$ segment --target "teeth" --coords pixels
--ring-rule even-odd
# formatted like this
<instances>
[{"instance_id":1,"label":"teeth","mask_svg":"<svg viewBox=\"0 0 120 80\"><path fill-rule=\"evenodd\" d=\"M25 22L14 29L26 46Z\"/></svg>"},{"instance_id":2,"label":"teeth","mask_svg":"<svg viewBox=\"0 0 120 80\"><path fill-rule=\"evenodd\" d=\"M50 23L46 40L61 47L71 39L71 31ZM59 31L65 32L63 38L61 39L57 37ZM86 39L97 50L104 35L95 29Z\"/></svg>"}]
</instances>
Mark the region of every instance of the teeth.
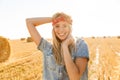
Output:
<instances>
[{"instance_id":1,"label":"teeth","mask_svg":"<svg viewBox=\"0 0 120 80\"><path fill-rule=\"evenodd\" d=\"M65 34L60 34L58 35L63 36Z\"/></svg>"}]
</instances>

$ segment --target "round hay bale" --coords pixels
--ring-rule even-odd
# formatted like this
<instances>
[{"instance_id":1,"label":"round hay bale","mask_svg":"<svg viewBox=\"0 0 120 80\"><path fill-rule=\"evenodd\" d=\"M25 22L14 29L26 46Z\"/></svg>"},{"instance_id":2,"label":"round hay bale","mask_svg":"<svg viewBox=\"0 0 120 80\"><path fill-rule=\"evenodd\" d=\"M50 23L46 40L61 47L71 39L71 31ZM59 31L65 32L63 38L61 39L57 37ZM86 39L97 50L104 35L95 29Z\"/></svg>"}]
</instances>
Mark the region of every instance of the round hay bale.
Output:
<instances>
[{"instance_id":1,"label":"round hay bale","mask_svg":"<svg viewBox=\"0 0 120 80\"><path fill-rule=\"evenodd\" d=\"M27 42L33 42L32 38L30 37L28 37L27 40Z\"/></svg>"},{"instance_id":2,"label":"round hay bale","mask_svg":"<svg viewBox=\"0 0 120 80\"><path fill-rule=\"evenodd\" d=\"M23 41L26 39L24 38L19 39L22 41Z\"/></svg>"},{"instance_id":3,"label":"round hay bale","mask_svg":"<svg viewBox=\"0 0 120 80\"><path fill-rule=\"evenodd\" d=\"M10 55L10 45L7 39L3 37L0 36L0 62L4 62L4 61L8 60L8 59Z\"/></svg>"}]
</instances>

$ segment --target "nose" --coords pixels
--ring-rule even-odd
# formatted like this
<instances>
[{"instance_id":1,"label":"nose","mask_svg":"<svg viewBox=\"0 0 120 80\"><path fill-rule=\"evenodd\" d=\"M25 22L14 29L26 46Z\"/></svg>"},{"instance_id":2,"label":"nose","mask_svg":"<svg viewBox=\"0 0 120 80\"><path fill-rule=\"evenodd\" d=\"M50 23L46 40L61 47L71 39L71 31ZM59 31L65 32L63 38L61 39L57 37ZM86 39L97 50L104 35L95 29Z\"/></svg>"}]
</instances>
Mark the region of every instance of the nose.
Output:
<instances>
[{"instance_id":1,"label":"nose","mask_svg":"<svg viewBox=\"0 0 120 80\"><path fill-rule=\"evenodd\" d=\"M63 32L64 31L64 27L62 26L59 27L59 32Z\"/></svg>"}]
</instances>

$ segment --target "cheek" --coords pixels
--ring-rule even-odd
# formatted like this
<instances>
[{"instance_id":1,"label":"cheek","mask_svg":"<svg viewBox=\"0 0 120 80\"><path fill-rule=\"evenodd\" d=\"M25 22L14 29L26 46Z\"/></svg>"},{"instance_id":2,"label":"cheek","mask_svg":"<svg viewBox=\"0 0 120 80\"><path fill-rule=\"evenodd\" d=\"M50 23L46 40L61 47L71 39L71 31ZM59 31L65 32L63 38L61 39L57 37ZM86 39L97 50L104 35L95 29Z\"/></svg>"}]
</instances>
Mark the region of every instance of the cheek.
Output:
<instances>
[{"instance_id":1,"label":"cheek","mask_svg":"<svg viewBox=\"0 0 120 80\"><path fill-rule=\"evenodd\" d=\"M55 29L53 30L55 34L59 31Z\"/></svg>"},{"instance_id":2,"label":"cheek","mask_svg":"<svg viewBox=\"0 0 120 80\"><path fill-rule=\"evenodd\" d=\"M58 30L57 32L57 30L53 29L53 32L56 37L57 35Z\"/></svg>"},{"instance_id":3,"label":"cheek","mask_svg":"<svg viewBox=\"0 0 120 80\"><path fill-rule=\"evenodd\" d=\"M66 32L71 33L71 29L69 27L66 31Z\"/></svg>"}]
</instances>

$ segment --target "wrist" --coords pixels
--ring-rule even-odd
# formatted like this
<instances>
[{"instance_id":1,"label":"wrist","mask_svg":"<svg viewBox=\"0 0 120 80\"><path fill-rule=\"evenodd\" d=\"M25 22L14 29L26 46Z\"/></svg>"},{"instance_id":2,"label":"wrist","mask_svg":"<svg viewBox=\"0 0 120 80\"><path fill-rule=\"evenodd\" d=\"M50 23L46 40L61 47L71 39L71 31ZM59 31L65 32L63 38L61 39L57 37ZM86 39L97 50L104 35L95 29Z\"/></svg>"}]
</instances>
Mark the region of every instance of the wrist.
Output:
<instances>
[{"instance_id":1,"label":"wrist","mask_svg":"<svg viewBox=\"0 0 120 80\"><path fill-rule=\"evenodd\" d=\"M61 43L62 48L68 48L68 45L62 43L62 45Z\"/></svg>"}]
</instances>

